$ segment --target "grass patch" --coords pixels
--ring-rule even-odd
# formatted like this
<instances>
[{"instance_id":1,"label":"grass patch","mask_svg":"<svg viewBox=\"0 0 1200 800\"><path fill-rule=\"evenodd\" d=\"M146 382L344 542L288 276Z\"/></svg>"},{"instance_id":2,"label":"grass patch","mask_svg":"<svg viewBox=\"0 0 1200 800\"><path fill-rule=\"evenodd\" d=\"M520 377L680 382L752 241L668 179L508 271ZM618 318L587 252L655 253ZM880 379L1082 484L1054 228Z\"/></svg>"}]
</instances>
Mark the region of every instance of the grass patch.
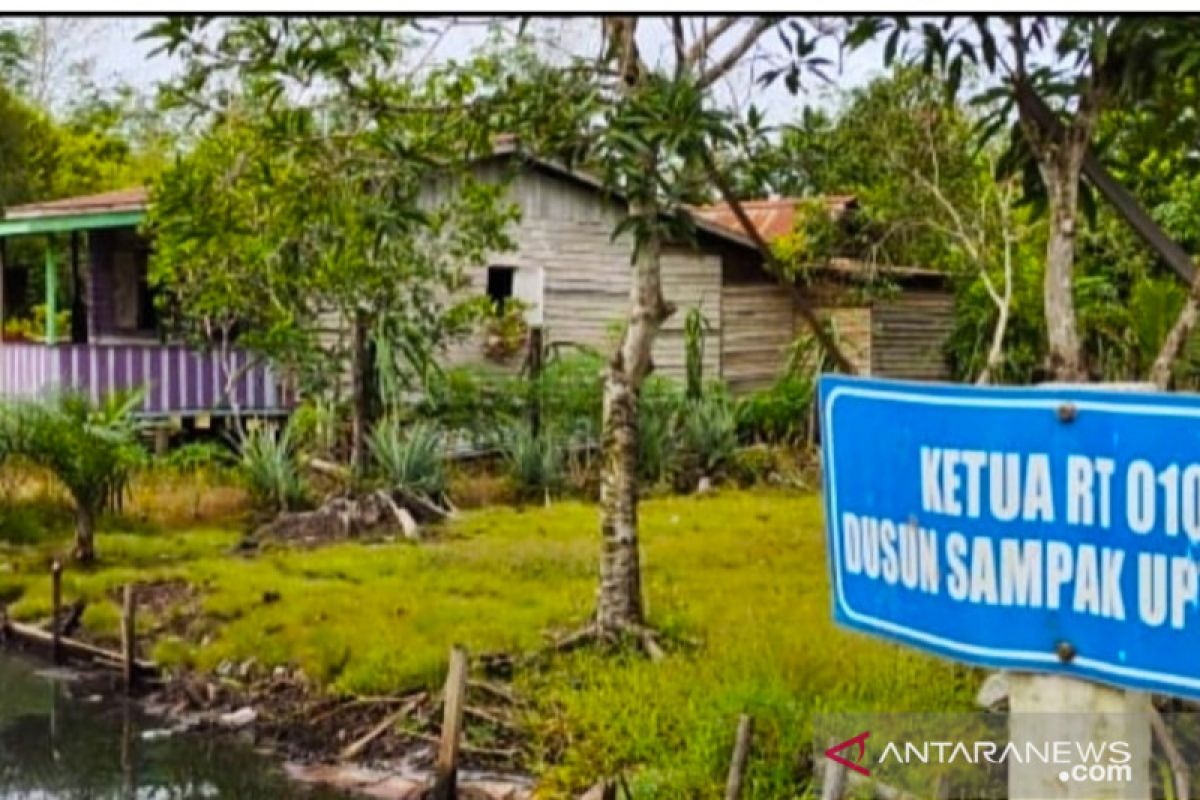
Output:
<instances>
[{"instance_id":1,"label":"grass patch","mask_svg":"<svg viewBox=\"0 0 1200 800\"><path fill-rule=\"evenodd\" d=\"M699 639L699 649L673 651L663 663L584 652L555 659L546 670L517 677L535 704L525 720L548 796L576 794L601 775L627 771L637 797L707 797L719 795L738 713L748 711L756 717L755 749L744 797L771 798L803 794L806 769L798 760L811 749L809 719L822 710L934 711L969 708L978 675L970 671L832 626L819 500L813 495L759 489L650 500L642 510L646 590L652 622L664 631ZM459 641L476 653L540 648L546 629L578 626L593 608L598 550L596 509L583 503L565 502L548 509L495 508L467 513L436 541L419 545L343 543L317 550L275 550L250 558L230 555L237 533L208 527L166 534L109 531L97 539L102 565L90 573L67 570L64 594L110 604L112 589L128 580L155 581L182 578L199 590L200 627L183 633L177 628L154 643L153 655L164 662L213 669L225 659L300 666L312 677L341 691L381 695L441 681L448 647ZM0 574L0 592L24 591L12 611L22 617L46 612L45 546L16 548L18 570ZM90 610L86 623L109 629L112 610Z\"/></svg>"}]
</instances>

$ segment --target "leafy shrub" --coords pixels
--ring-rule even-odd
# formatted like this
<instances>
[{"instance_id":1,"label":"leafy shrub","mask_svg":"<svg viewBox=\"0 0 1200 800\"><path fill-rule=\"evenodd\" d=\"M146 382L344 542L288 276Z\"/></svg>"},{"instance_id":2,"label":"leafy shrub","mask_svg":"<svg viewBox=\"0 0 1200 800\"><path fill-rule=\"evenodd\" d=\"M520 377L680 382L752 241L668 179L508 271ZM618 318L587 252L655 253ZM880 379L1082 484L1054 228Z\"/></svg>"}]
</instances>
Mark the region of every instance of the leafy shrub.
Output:
<instances>
[{"instance_id":1,"label":"leafy shrub","mask_svg":"<svg viewBox=\"0 0 1200 800\"><path fill-rule=\"evenodd\" d=\"M204 441L200 442L191 442L171 450L158 461L167 470L179 474L189 474L205 471L221 471L232 464L235 458L228 447L218 442Z\"/></svg>"},{"instance_id":2,"label":"leafy shrub","mask_svg":"<svg viewBox=\"0 0 1200 800\"><path fill-rule=\"evenodd\" d=\"M739 401L735 411L738 437L743 441L788 444L800 443L810 437L813 414L812 403L815 396L815 387L812 381L798 376L784 376L768 389L754 393Z\"/></svg>"},{"instance_id":3,"label":"leafy shrub","mask_svg":"<svg viewBox=\"0 0 1200 800\"><path fill-rule=\"evenodd\" d=\"M145 460L145 452L137 443L137 427L131 413L141 400L140 393L114 392L97 404L81 393L65 393L43 401L18 401L4 408L0 418L0 452L6 457L19 457L49 470L67 490L74 502L76 523L75 557L85 562L94 559L94 528L97 515L116 501L126 488L133 470Z\"/></svg>"},{"instance_id":4,"label":"leafy shrub","mask_svg":"<svg viewBox=\"0 0 1200 800\"><path fill-rule=\"evenodd\" d=\"M501 448L509 476L518 494L524 497L534 497L561 489L565 478L565 451L549 432L535 438L526 426L515 425L509 427L503 435Z\"/></svg>"},{"instance_id":5,"label":"leafy shrub","mask_svg":"<svg viewBox=\"0 0 1200 800\"><path fill-rule=\"evenodd\" d=\"M444 431L468 431L478 443L484 443L497 431L522 418L525 412L526 389L523 382L510 375L481 368L460 367L443 371L430 379L425 396L415 408L417 417L437 422Z\"/></svg>"},{"instance_id":6,"label":"leafy shrub","mask_svg":"<svg viewBox=\"0 0 1200 800\"><path fill-rule=\"evenodd\" d=\"M732 403L726 395L709 393L699 400L690 402L681 414L677 431L677 447L673 470L677 487L682 489L693 488L700 477L717 475L732 459L737 448L736 423Z\"/></svg>"},{"instance_id":7,"label":"leafy shrub","mask_svg":"<svg viewBox=\"0 0 1200 800\"><path fill-rule=\"evenodd\" d=\"M368 436L368 444L375 463L389 485L437 499L446 493L447 479L443 437L433 424L419 422L404 428L397 419L392 418L376 426Z\"/></svg>"},{"instance_id":8,"label":"leafy shrub","mask_svg":"<svg viewBox=\"0 0 1200 800\"><path fill-rule=\"evenodd\" d=\"M244 435L240 444L240 455L239 464L242 475L255 502L262 507L277 511L284 511L303 505L307 497L307 489L298 468L291 424L279 429L263 426L252 429Z\"/></svg>"},{"instance_id":9,"label":"leafy shrub","mask_svg":"<svg viewBox=\"0 0 1200 800\"><path fill-rule=\"evenodd\" d=\"M294 443L298 450L322 457L329 458L336 454L341 438L342 409L332 400L315 399L306 401L297 407L291 418L292 435Z\"/></svg>"},{"instance_id":10,"label":"leafy shrub","mask_svg":"<svg viewBox=\"0 0 1200 800\"><path fill-rule=\"evenodd\" d=\"M644 383L639 403L638 452L639 477L647 483L656 484L668 478L671 472L675 451L676 427L678 423L680 410L684 407L684 396L677 384L665 378L653 376Z\"/></svg>"},{"instance_id":11,"label":"leafy shrub","mask_svg":"<svg viewBox=\"0 0 1200 800\"><path fill-rule=\"evenodd\" d=\"M539 379L530 386L530 403L540 398L542 405L542 419L545 427L551 428L569 440L578 443L598 440L601 426L603 389L605 361L597 352L581 351L555 356L548 360Z\"/></svg>"}]
</instances>

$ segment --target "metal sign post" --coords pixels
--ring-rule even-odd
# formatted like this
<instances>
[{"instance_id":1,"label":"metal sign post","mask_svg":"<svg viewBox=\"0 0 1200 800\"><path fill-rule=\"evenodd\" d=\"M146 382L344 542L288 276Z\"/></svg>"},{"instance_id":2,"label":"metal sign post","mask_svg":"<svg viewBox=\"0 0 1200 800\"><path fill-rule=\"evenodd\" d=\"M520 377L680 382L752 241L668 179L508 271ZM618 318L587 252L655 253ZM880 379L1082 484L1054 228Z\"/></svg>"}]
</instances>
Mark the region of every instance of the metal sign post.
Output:
<instances>
[{"instance_id":1,"label":"metal sign post","mask_svg":"<svg viewBox=\"0 0 1200 800\"><path fill-rule=\"evenodd\" d=\"M974 387L830 377L821 380L821 407L826 513L835 618L839 623L964 662L1011 671L1012 741L1069 741L1079 749L1074 760L1022 766L1009 774L1012 798L1148 798L1150 738L1148 691L1200 698L1200 659L1180 657L1200 645L1200 434L1200 397L1128 392L1129 387L1046 386L1030 388ZM1086 745L1118 741L1130 751L1127 773L1101 781Z\"/></svg>"}]
</instances>

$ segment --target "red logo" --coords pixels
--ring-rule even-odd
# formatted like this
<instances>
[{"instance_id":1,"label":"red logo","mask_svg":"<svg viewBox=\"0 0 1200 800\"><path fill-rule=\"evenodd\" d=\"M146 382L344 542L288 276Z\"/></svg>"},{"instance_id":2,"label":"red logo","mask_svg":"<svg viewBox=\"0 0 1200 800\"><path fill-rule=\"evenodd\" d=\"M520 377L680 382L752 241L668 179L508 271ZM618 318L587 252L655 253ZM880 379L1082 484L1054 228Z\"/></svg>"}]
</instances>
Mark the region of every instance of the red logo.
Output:
<instances>
[{"instance_id":1,"label":"red logo","mask_svg":"<svg viewBox=\"0 0 1200 800\"><path fill-rule=\"evenodd\" d=\"M826 750L824 756L844 766L865 776L870 776L870 770L862 766L861 763L865 755L865 740L870 736L869 731L865 731L853 737L833 746ZM857 744L858 750L852 761L841 755L840 753Z\"/></svg>"}]
</instances>

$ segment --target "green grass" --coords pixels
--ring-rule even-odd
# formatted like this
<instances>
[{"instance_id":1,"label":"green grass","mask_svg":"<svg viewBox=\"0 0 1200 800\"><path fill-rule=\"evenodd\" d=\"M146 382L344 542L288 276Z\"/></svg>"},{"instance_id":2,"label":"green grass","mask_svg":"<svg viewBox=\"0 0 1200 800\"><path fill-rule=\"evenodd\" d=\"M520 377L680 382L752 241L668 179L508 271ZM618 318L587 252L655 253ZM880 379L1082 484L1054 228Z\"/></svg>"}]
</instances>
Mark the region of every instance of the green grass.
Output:
<instances>
[{"instance_id":1,"label":"green grass","mask_svg":"<svg viewBox=\"0 0 1200 800\"><path fill-rule=\"evenodd\" d=\"M969 708L976 673L832 626L819 502L816 496L765 490L647 501L642 510L646 595L652 622L672 639L697 639L699 648L676 647L662 663L589 651L557 658L543 671L518 675L518 684L536 701L526 721L548 796L577 792L604 775L625 770L638 797L709 797L719 795L738 714L749 711L756 719L754 754L744 798L794 797L804 792L806 771L797 758L811 750L809 718L824 710L934 711ZM107 604L115 587L130 579L183 578L201 589L202 618L180 636L163 636L153 650L159 660L209 669L228 659L299 665L312 677L340 691L379 695L440 682L449 646L462 642L473 652L530 650L543 644L547 629L569 629L585 620L593 605L599 545L595 507L567 501L548 509L495 508L467 514L433 542L422 544L342 544L316 550L275 550L250 559L229 554L237 534L206 528L159 535L143 532L101 533L96 546L103 563L91 573L66 572L65 595ZM47 610L49 545L4 550L16 571L0 572L0 596L25 591L12 609L16 616L35 617ZM84 622L111 629L112 610L90 610Z\"/></svg>"}]
</instances>

